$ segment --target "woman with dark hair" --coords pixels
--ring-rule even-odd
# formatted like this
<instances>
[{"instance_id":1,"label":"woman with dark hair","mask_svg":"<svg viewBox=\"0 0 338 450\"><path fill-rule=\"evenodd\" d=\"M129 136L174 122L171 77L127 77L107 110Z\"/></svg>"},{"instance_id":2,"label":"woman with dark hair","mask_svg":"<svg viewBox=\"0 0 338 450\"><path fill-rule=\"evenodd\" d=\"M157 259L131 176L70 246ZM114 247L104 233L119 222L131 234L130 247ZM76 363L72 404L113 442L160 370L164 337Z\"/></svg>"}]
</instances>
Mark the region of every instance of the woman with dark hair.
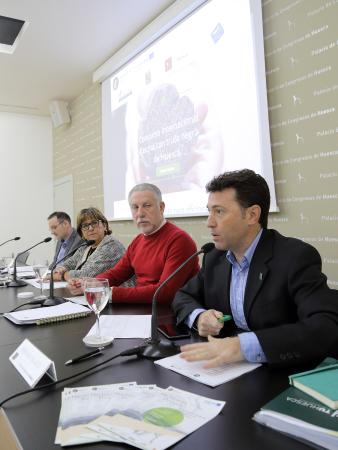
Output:
<instances>
[{"instance_id":1,"label":"woman with dark hair","mask_svg":"<svg viewBox=\"0 0 338 450\"><path fill-rule=\"evenodd\" d=\"M68 280L72 278L93 277L114 266L121 258L125 251L124 246L113 236L106 218L97 208L91 207L80 210L77 219L77 230L80 236L85 240L90 241L94 241L93 245L80 247L73 256L69 257L58 266L56 268L54 272L54 280Z\"/></svg>"}]
</instances>

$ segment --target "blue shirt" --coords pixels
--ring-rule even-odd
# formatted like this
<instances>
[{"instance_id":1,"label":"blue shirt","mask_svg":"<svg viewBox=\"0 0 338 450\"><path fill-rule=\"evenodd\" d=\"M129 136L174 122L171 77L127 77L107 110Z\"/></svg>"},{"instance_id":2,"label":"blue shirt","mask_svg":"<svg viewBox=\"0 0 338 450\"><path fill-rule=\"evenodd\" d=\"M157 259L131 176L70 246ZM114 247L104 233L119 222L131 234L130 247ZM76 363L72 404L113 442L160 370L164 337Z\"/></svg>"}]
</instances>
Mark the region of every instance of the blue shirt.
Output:
<instances>
[{"instance_id":1,"label":"blue shirt","mask_svg":"<svg viewBox=\"0 0 338 450\"><path fill-rule=\"evenodd\" d=\"M66 256L68 248L69 239L70 237L68 239L64 240L61 241L61 245L59 249L59 251L57 257L57 264L60 261Z\"/></svg>"},{"instance_id":2,"label":"blue shirt","mask_svg":"<svg viewBox=\"0 0 338 450\"><path fill-rule=\"evenodd\" d=\"M226 257L232 266L232 270L230 288L230 303L233 319L237 327L245 331L238 335L240 342L241 351L246 360L252 362L266 362L267 360L261 346L255 333L250 331L244 315L244 297L246 285L250 264L254 253L263 231L261 230L246 251L239 264L231 251L228 251ZM196 318L200 313L206 310L201 308L193 311L186 320L187 325L191 328Z\"/></svg>"}]
</instances>

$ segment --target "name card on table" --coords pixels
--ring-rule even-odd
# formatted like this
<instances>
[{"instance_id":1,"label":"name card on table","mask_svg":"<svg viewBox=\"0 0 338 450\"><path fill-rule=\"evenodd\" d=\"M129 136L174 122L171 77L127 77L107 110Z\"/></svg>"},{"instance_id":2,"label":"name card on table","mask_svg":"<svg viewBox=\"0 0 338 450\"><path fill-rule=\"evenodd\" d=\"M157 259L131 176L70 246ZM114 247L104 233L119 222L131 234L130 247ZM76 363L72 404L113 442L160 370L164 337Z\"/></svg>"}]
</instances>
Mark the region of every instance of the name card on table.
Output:
<instances>
[{"instance_id":1,"label":"name card on table","mask_svg":"<svg viewBox=\"0 0 338 450\"><path fill-rule=\"evenodd\" d=\"M54 362L51 360L33 344L26 338L13 353L9 358L10 361L25 380L31 388L35 387L37 384L46 373L53 381L57 380L56 372Z\"/></svg>"}]
</instances>

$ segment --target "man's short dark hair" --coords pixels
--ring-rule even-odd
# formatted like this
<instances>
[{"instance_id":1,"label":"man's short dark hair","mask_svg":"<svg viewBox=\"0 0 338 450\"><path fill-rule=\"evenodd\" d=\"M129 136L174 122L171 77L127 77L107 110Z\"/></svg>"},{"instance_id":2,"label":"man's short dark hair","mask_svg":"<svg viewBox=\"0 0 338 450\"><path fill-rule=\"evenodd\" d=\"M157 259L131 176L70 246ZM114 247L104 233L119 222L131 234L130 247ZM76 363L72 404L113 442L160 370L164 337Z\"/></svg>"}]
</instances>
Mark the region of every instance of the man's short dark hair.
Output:
<instances>
[{"instance_id":1,"label":"man's short dark hair","mask_svg":"<svg viewBox=\"0 0 338 450\"><path fill-rule=\"evenodd\" d=\"M64 212L56 211L54 212L48 216L47 220L49 220L55 217L61 222L62 221L68 221L71 225L71 220L70 216L66 213Z\"/></svg>"},{"instance_id":2,"label":"man's short dark hair","mask_svg":"<svg viewBox=\"0 0 338 450\"><path fill-rule=\"evenodd\" d=\"M269 208L270 206L270 194L268 185L265 179L260 175L249 169L237 170L239 171L226 172L213 178L206 186L207 193L217 192L232 188L236 191L236 199L242 208L247 208L255 204L260 206L261 212L259 222L263 228L267 228Z\"/></svg>"}]
</instances>

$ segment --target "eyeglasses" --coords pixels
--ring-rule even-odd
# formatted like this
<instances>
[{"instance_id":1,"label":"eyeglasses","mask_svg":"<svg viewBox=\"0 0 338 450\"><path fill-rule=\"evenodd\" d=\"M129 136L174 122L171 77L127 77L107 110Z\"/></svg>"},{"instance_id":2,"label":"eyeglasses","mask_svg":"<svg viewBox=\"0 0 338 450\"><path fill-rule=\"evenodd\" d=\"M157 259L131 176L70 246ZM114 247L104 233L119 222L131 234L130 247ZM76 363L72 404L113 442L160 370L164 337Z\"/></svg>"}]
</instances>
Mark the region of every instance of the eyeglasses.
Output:
<instances>
[{"instance_id":1,"label":"eyeglasses","mask_svg":"<svg viewBox=\"0 0 338 450\"><path fill-rule=\"evenodd\" d=\"M101 220L95 220L89 223L86 223L81 225L81 230L86 231L88 231L91 226L93 229L98 227L102 222Z\"/></svg>"}]
</instances>

